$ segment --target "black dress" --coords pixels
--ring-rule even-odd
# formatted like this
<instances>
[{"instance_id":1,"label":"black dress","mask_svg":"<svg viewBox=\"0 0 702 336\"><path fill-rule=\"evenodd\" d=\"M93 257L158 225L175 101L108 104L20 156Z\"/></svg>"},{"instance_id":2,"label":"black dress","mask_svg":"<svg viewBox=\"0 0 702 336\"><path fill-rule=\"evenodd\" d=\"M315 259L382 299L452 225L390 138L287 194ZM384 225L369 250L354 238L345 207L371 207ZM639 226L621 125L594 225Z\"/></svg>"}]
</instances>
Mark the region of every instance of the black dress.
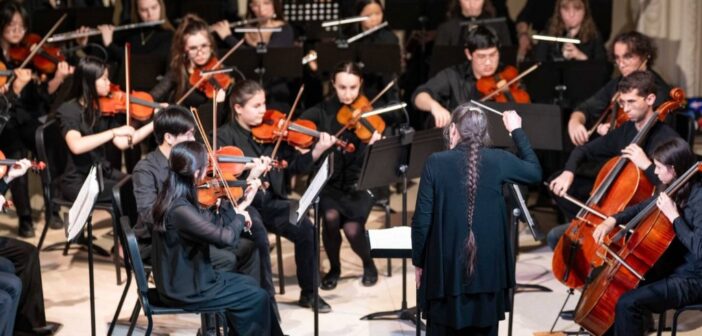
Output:
<instances>
[{"instance_id":1,"label":"black dress","mask_svg":"<svg viewBox=\"0 0 702 336\"><path fill-rule=\"evenodd\" d=\"M67 159L65 171L61 178L61 189L63 197L67 200L72 201L76 198L93 165L98 163L102 164L104 188L98 197L98 202L108 202L113 198L111 197L112 187L125 175L117 168L113 168L110 163L106 160L105 153L105 145L102 145L86 153L80 154L73 154L70 150ZM78 103L76 99L71 99L61 105L57 111L57 116L63 142L67 133L72 130L78 131L82 136L86 136L99 133L111 128L109 124L109 119L100 117L96 120L94 128L87 125L84 119L84 108Z\"/></svg>"},{"instance_id":2,"label":"black dress","mask_svg":"<svg viewBox=\"0 0 702 336\"><path fill-rule=\"evenodd\" d=\"M225 223L225 226L218 226L210 222L210 216L207 212L196 207L184 198L177 198L167 210L165 222L165 231L153 231L153 265L155 284L161 301L168 305L190 309L226 309L228 321L240 335L283 335L275 315L273 300L252 278L239 274L227 272L218 272L213 269L210 257L210 244L221 248L234 244L237 234L233 223ZM238 221L243 221L243 217L239 216Z\"/></svg>"},{"instance_id":3,"label":"black dress","mask_svg":"<svg viewBox=\"0 0 702 336\"><path fill-rule=\"evenodd\" d=\"M509 308L509 289L515 285L514 257L510 242L506 211L502 192L504 183L534 184L541 180L541 168L523 129L516 129L511 133L520 157L502 150L486 148L480 150L478 182L472 225L477 247L475 271L471 277L467 278L464 262L464 242L468 233L467 226L466 155L467 145L460 145L451 150L432 154L426 162L420 182L415 213L412 224L412 242L413 264L423 269L419 295L419 303L427 314L430 325L437 324L446 329L463 329L468 327L495 328Z\"/></svg>"}]
</instances>

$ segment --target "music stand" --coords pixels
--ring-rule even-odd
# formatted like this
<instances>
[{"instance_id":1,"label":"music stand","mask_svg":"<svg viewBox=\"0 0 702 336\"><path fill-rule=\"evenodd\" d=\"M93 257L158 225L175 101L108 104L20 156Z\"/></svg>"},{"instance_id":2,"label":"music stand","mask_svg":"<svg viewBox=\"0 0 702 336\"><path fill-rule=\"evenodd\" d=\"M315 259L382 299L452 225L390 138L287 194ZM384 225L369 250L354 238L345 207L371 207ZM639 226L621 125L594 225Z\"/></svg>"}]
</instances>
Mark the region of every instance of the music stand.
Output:
<instances>
[{"instance_id":1,"label":"music stand","mask_svg":"<svg viewBox=\"0 0 702 336\"><path fill-rule=\"evenodd\" d=\"M542 62L538 69L522 79L530 96L532 102L549 104L558 102L565 107L574 107L594 94L608 81L611 70L609 63L605 61L563 61L561 62ZM530 67L536 62L523 62L520 66L521 71ZM558 95L562 92L562 96Z\"/></svg>"},{"instance_id":2,"label":"music stand","mask_svg":"<svg viewBox=\"0 0 702 336\"><path fill-rule=\"evenodd\" d=\"M132 73L139 75L137 76L132 76L132 81L131 85L133 90L138 91L148 91L158 83L159 77L166 73L168 66L168 60L156 54L132 54L131 59ZM121 75L118 75L120 85L124 88L125 86L124 66L122 65L119 70Z\"/></svg>"},{"instance_id":3,"label":"music stand","mask_svg":"<svg viewBox=\"0 0 702 336\"><path fill-rule=\"evenodd\" d=\"M286 48L269 48L267 53L261 54L262 58L261 67L259 68L260 78L280 77L288 79L302 78L302 65L303 51L301 47L288 47Z\"/></svg>"},{"instance_id":4,"label":"music stand","mask_svg":"<svg viewBox=\"0 0 702 336\"><path fill-rule=\"evenodd\" d=\"M317 336L319 333L319 314L318 310L319 296L319 283L320 247L320 225L321 223L319 211L319 194L333 172L334 153L332 153L327 156L314 177L312 179L307 189L298 202L296 211L297 217L295 222L299 225L302 219L306 214L311 205L314 209L314 223L315 231L313 239L314 252L313 273L313 293L314 335ZM292 210L293 204L290 205Z\"/></svg>"},{"instance_id":5,"label":"music stand","mask_svg":"<svg viewBox=\"0 0 702 336\"><path fill-rule=\"evenodd\" d=\"M190 13L197 15L207 22L212 23L222 20L225 18L223 5L221 4L224 2L217 0L199 0L197 1L183 1L182 7L182 11L183 15Z\"/></svg>"},{"instance_id":6,"label":"music stand","mask_svg":"<svg viewBox=\"0 0 702 336\"><path fill-rule=\"evenodd\" d=\"M407 132L402 135L390 137L380 140L373 144L366 153L359 182L359 189L367 189L402 182L402 226L408 226L407 193L407 182L409 178L418 177L428 156L439 148L443 148L444 141L440 131L435 129L425 131L415 132ZM412 321L415 325L418 331L424 328L416 308L409 308L407 304L407 259L403 253L402 258L402 301L400 310L387 311L372 313L362 317L361 320L371 320L390 317ZM371 258L388 258L397 256L371 250ZM386 169L393 166L395 169Z\"/></svg>"},{"instance_id":7,"label":"music stand","mask_svg":"<svg viewBox=\"0 0 702 336\"><path fill-rule=\"evenodd\" d=\"M339 1L323 1L285 0L283 6L284 15L288 22L302 32L302 36L307 40L318 40L323 37L335 37L338 27L331 27L334 29L322 28L320 23L324 21L337 20L340 16L340 6Z\"/></svg>"},{"instance_id":8,"label":"music stand","mask_svg":"<svg viewBox=\"0 0 702 336\"><path fill-rule=\"evenodd\" d=\"M318 57L317 61L319 70L326 75L333 71L337 64L342 61L356 61L356 54L353 48L339 48L335 42L321 42L316 44L315 49L317 51Z\"/></svg>"},{"instance_id":9,"label":"music stand","mask_svg":"<svg viewBox=\"0 0 702 336\"><path fill-rule=\"evenodd\" d=\"M253 78L257 76L256 69L259 64L259 60L256 54L256 48L242 48L231 54L231 56L225 59L223 63L225 67L235 67L247 78ZM223 50L219 50L218 55L223 55L227 52Z\"/></svg>"},{"instance_id":10,"label":"music stand","mask_svg":"<svg viewBox=\"0 0 702 336\"><path fill-rule=\"evenodd\" d=\"M499 111L512 110L517 110L523 121L523 129L529 138L531 144L534 149L544 150L561 151L564 149L565 135L562 130L563 126L561 109L557 105L541 104L525 104L484 102L482 103ZM508 132L504 127L500 116L491 113L487 113L488 125L488 131L492 140L492 144L498 147L509 147L513 146L513 142Z\"/></svg>"},{"instance_id":11,"label":"music stand","mask_svg":"<svg viewBox=\"0 0 702 336\"><path fill-rule=\"evenodd\" d=\"M57 28L56 33L60 33L70 31L75 26L72 15L68 10L62 9L40 9L42 10L37 10L32 13L31 22L31 31L42 36L44 36L61 17L65 13L69 13L69 15L63 23Z\"/></svg>"},{"instance_id":12,"label":"music stand","mask_svg":"<svg viewBox=\"0 0 702 336\"><path fill-rule=\"evenodd\" d=\"M102 24L113 24L113 19L114 7L92 7L90 8L75 8L71 9L74 20L74 27L78 28L82 26L91 27L95 27Z\"/></svg>"},{"instance_id":13,"label":"music stand","mask_svg":"<svg viewBox=\"0 0 702 336\"><path fill-rule=\"evenodd\" d=\"M439 25L445 21L448 4L447 0L386 0L384 13L388 22L391 22L394 28L400 30L420 30L435 29Z\"/></svg>"},{"instance_id":14,"label":"music stand","mask_svg":"<svg viewBox=\"0 0 702 336\"><path fill-rule=\"evenodd\" d=\"M363 71L365 73L399 74L401 71L401 66L400 62L401 58L400 51L400 46L396 44L382 44L380 45L375 45L371 48L365 48L357 47L358 61L364 64Z\"/></svg>"},{"instance_id":15,"label":"music stand","mask_svg":"<svg viewBox=\"0 0 702 336\"><path fill-rule=\"evenodd\" d=\"M484 26L493 31L498 38L502 46L508 47L513 45L507 22L505 17L497 17L495 18L490 18L473 20L461 22L461 26L469 28L473 26L477 26L479 25Z\"/></svg>"}]
</instances>

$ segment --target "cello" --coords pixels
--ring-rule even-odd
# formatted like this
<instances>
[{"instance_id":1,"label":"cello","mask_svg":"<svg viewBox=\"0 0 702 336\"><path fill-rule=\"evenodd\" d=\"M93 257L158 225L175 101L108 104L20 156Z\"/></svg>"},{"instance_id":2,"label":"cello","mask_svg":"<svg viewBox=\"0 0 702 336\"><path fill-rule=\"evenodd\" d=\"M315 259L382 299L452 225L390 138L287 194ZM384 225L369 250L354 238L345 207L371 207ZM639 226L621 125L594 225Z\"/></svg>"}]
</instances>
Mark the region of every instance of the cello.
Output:
<instances>
[{"instance_id":1,"label":"cello","mask_svg":"<svg viewBox=\"0 0 702 336\"><path fill-rule=\"evenodd\" d=\"M601 263L595 258L598 247L591 235L595 228L603 219L583 208L573 220L555 248L552 261L552 271L555 277L569 288L580 288L584 285L593 265L598 267ZM629 204L639 203L652 195L654 186L647 179L641 170L628 160L620 156L616 156L608 161L600 170L595 181L590 197L585 205L606 215L610 215L621 211ZM662 103L632 141L633 144L642 145L651 129L661 117L664 118L671 111L682 106L684 99L683 89L673 88L670 93L672 100Z\"/></svg>"},{"instance_id":2,"label":"cello","mask_svg":"<svg viewBox=\"0 0 702 336\"><path fill-rule=\"evenodd\" d=\"M639 213L617 234L611 239L611 243L618 243L622 237L626 239L621 249L612 251L605 263L605 267L588 285L583 292L575 311L575 321L588 331L598 336L604 334L614 323L614 308L617 302L622 295L638 286L644 274L653 267L670 245L675 237L674 227L668 219L657 207L656 202L652 201ZM666 188L665 192L672 196L694 177L702 168L702 161L699 161ZM633 232L628 238L624 237L623 232Z\"/></svg>"}]
</instances>

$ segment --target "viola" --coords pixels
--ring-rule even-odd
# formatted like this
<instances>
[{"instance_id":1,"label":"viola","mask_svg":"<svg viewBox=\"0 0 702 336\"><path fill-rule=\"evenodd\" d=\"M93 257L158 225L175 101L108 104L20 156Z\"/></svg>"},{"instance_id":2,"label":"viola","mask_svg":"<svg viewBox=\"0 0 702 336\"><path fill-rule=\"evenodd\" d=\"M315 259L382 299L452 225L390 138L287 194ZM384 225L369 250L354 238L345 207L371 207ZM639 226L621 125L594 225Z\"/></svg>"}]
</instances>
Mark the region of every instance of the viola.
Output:
<instances>
[{"instance_id":1,"label":"viola","mask_svg":"<svg viewBox=\"0 0 702 336\"><path fill-rule=\"evenodd\" d=\"M135 119L141 121L146 121L152 118L154 110L161 107L158 103L154 102L153 98L149 93L140 91L134 91L129 95L130 105L130 116ZM103 115L113 115L126 112L127 108L126 103L126 93L121 90L119 86L115 84L111 84L109 96L99 98L99 107Z\"/></svg>"},{"instance_id":2,"label":"viola","mask_svg":"<svg viewBox=\"0 0 702 336\"><path fill-rule=\"evenodd\" d=\"M62 54L60 48L45 43L40 46L41 50L36 53L31 60L34 68L38 71L45 74L51 74L55 73L57 66L59 62L65 61L65 58ZM19 64L23 63L32 53L32 48L37 45L42 41L42 37L36 34L26 34L22 41L18 44L11 47L8 52L8 56L14 63Z\"/></svg>"},{"instance_id":3,"label":"viola","mask_svg":"<svg viewBox=\"0 0 702 336\"><path fill-rule=\"evenodd\" d=\"M384 121L381 116L375 115L366 117L362 116L364 112L368 112L372 110L372 105L364 95L359 95L351 105L343 105L338 111L336 117L338 123L345 126L335 135L340 136L344 129L353 129L355 134L362 142L367 143L375 131L382 133L385 129L386 126Z\"/></svg>"},{"instance_id":4,"label":"viola","mask_svg":"<svg viewBox=\"0 0 702 336\"><path fill-rule=\"evenodd\" d=\"M17 164L19 160L11 159L7 159L2 151L0 151L0 178L4 177L7 173L9 171L9 167ZM46 165L43 161L36 162L38 161L33 161L30 169L34 172L40 171L46 169Z\"/></svg>"},{"instance_id":5,"label":"viola","mask_svg":"<svg viewBox=\"0 0 702 336\"><path fill-rule=\"evenodd\" d=\"M208 71L215 70L219 68L218 64L219 62L216 57L211 57L209 61L204 65L195 68L189 78L189 82L191 86L197 86L198 89L205 93L206 96L211 99L215 95L218 90L222 89L226 90L232 82L231 76L221 73L209 75L205 80L202 80L202 71Z\"/></svg>"},{"instance_id":6,"label":"viola","mask_svg":"<svg viewBox=\"0 0 702 336\"><path fill-rule=\"evenodd\" d=\"M614 321L616 303L623 294L637 287L642 280L644 275L652 268L669 247L676 235L672 224L668 219L658 208L654 200L649 204L638 214L616 235L607 243L611 246L615 244L623 246L618 249L614 249L606 255L607 259L606 266L586 287L576 308L575 321L594 335L602 335L610 328ZM702 169L702 162L698 161L684 173L667 187L665 191L671 197L694 176ZM624 237L623 232L631 232L630 236L623 242L619 241Z\"/></svg>"},{"instance_id":7,"label":"viola","mask_svg":"<svg viewBox=\"0 0 702 336\"><path fill-rule=\"evenodd\" d=\"M593 267L600 266L602 261L596 258L599 247L591 236L593 232L603 219L583 209L578 214L559 241L554 251L552 262L552 270L555 277L569 288L579 288L583 286L588 275ZM618 156L611 159L603 166L598 174L589 199L585 205L609 216L622 210L629 204L636 204L648 198L653 192L654 186L646 179L645 174L627 159ZM650 118L634 138L632 143L642 146L650 130L660 118L665 118L667 114L683 105L684 101L684 94L681 88L674 88L670 94L673 99L664 103L654 112L654 117Z\"/></svg>"},{"instance_id":8,"label":"viola","mask_svg":"<svg viewBox=\"0 0 702 336\"><path fill-rule=\"evenodd\" d=\"M516 68L512 66L505 66L501 72L494 75L480 78L476 84L477 89L484 98L483 100L493 99L494 101L502 103L507 102L526 103L530 103L530 98L528 93L520 87L518 79L532 71L525 71L521 76Z\"/></svg>"}]
</instances>

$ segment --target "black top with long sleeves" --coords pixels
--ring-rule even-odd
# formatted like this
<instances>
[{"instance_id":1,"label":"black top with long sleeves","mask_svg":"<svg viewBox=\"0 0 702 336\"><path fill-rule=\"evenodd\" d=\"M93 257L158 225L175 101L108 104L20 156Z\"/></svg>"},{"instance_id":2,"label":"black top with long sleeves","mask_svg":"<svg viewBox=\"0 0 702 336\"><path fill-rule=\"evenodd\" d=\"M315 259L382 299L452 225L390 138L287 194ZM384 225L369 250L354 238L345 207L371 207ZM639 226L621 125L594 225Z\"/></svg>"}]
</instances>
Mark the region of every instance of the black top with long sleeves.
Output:
<instances>
[{"instance_id":1,"label":"black top with long sleeves","mask_svg":"<svg viewBox=\"0 0 702 336\"><path fill-rule=\"evenodd\" d=\"M413 95L412 100L413 102L418 94L424 92L430 95L436 101L448 110L451 111L458 106L473 99L479 99L480 95L476 87L477 80L473 73L470 63L465 63L447 68L441 71L428 81L417 88Z\"/></svg>"}]
</instances>

